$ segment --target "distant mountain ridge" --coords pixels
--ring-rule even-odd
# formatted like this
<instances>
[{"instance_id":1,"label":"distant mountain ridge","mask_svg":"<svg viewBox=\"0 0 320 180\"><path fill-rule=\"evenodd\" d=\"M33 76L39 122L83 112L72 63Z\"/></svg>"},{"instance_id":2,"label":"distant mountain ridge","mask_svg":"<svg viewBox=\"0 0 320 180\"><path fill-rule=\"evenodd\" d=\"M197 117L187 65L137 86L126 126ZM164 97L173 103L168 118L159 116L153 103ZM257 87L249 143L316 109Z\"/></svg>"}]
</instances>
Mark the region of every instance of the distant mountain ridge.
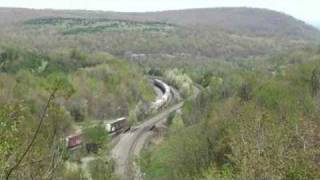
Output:
<instances>
[{"instance_id":1,"label":"distant mountain ridge","mask_svg":"<svg viewBox=\"0 0 320 180\"><path fill-rule=\"evenodd\" d=\"M12 18L3 18L6 17L13 17L13 20L23 20L47 16L80 17L108 18L113 19L113 18L122 19L142 21L160 21L189 27L198 28L219 29L232 32L237 31L241 31L241 33L253 33L259 35L267 35L272 34L272 35L296 37L297 36L310 39L314 39L314 35L319 36L320 32L315 28L303 22L283 13L265 9L251 8L209 8L197 9L175 10L154 12L138 13L108 12L102 11L60 10L43 10L21 9L16 9L0 8L0 17L0 21L10 21Z\"/></svg>"},{"instance_id":2,"label":"distant mountain ridge","mask_svg":"<svg viewBox=\"0 0 320 180\"><path fill-rule=\"evenodd\" d=\"M270 54L320 43L320 32L317 28L283 13L265 9L249 8L213 8L178 10L140 13L132 13L78 10L36 10L28 9L0 8L0 25L5 28L0 29L0 38L11 37L7 40L16 39L17 43L24 39L26 43L19 43L29 47L43 48L44 50L74 46L80 44L85 49L93 49L105 51L115 55L138 54L150 55L153 59L161 56L183 58L187 57L191 59L197 57L231 59L235 57L249 57ZM38 22L31 26L25 26L26 22ZM28 31L28 35L23 31L25 27ZM54 39L48 42L48 37Z\"/></svg>"},{"instance_id":3,"label":"distant mountain ridge","mask_svg":"<svg viewBox=\"0 0 320 180\"><path fill-rule=\"evenodd\" d=\"M234 31L240 31L243 33L253 33L259 35L265 35L272 34L282 36L300 36L306 38L312 39L320 34L318 30L302 21L280 12L265 9L251 8L206 8L202 9L196 9L178 10L147 13L135 13L121 14L127 18L131 18L133 17L139 19L158 20L181 25L207 28L220 29L233 32Z\"/></svg>"}]
</instances>

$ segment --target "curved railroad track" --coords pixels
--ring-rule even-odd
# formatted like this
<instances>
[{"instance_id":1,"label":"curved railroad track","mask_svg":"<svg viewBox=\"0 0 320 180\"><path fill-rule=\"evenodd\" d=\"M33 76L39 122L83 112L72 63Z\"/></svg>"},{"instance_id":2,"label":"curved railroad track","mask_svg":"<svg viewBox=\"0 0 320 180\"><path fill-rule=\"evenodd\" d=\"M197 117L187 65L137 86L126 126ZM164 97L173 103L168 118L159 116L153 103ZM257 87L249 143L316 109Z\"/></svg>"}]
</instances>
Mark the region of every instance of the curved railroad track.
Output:
<instances>
[{"instance_id":1,"label":"curved railroad track","mask_svg":"<svg viewBox=\"0 0 320 180\"><path fill-rule=\"evenodd\" d=\"M169 114L180 109L183 106L184 102L181 102L169 107L161 112L150 118L145 120L143 123L132 128L132 130L120 135L120 140L111 151L111 155L115 161L116 165L115 169L117 174L123 179L127 180L130 179L134 179L135 174L133 166L133 161L135 157L139 154L147 138L146 137L152 127L158 123L162 121L166 120ZM195 87L194 92L194 96L191 97L196 97L200 93L199 89ZM178 91L174 91L175 95Z\"/></svg>"},{"instance_id":2,"label":"curved railroad track","mask_svg":"<svg viewBox=\"0 0 320 180\"><path fill-rule=\"evenodd\" d=\"M112 156L116 163L116 173L121 177L124 179L130 179L130 175L133 174L131 169L132 161L134 157L134 154L137 154L137 152L135 153L138 141L140 140L141 143L141 137L146 133L158 122L164 119L172 112L182 107L183 103L180 103L176 105L159 113L156 115L144 121L143 122L143 123L138 125L131 128L131 130L125 133L120 135L120 139L119 141L112 150L111 152L111 156ZM171 92L162 92L162 97L159 93L160 91L156 90L157 93L158 91L158 98L156 99L160 99L165 95L166 95Z\"/></svg>"}]
</instances>

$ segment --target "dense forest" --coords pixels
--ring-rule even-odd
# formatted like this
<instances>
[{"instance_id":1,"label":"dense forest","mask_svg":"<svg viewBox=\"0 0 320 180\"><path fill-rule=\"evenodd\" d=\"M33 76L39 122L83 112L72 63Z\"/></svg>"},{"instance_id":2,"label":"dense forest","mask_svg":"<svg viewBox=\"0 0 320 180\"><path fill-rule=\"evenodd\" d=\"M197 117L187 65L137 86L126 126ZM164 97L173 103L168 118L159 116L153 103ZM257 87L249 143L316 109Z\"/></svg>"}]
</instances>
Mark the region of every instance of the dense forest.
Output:
<instances>
[{"instance_id":1,"label":"dense forest","mask_svg":"<svg viewBox=\"0 0 320 180\"><path fill-rule=\"evenodd\" d=\"M147 130L152 134L142 148L142 153L133 160L139 167L140 176L144 179L274 179L320 179L320 31L310 25L282 13L264 9L242 8L219 8L143 13L125 13L94 11L67 11L0 8L0 179L53 180L100 180L121 178L115 172L115 163L109 154L121 135L115 137L107 133L102 123L106 120L113 120L120 117L128 117L130 125L138 127L144 120L158 112L150 112L150 104L157 96L149 77L154 76L169 84L182 97L161 109L159 113L175 103L184 102L181 109L171 113L165 120L164 127L155 125ZM69 134L77 133L79 129L83 132L85 144L97 145L93 153L84 148L74 151L67 149L65 139Z\"/></svg>"}]
</instances>

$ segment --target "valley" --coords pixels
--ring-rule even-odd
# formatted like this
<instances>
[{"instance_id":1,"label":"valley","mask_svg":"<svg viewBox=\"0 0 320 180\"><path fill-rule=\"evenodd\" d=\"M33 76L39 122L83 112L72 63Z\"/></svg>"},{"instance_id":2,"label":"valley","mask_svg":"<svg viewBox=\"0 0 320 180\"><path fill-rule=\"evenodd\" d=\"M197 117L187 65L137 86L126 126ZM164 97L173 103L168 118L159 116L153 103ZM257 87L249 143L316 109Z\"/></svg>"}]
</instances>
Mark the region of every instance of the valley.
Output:
<instances>
[{"instance_id":1,"label":"valley","mask_svg":"<svg viewBox=\"0 0 320 180\"><path fill-rule=\"evenodd\" d=\"M320 31L315 27L284 13L266 9L237 7L224 8L223 7L149 12L119 12L107 11L0 8L0 179L11 180L19 179L32 180L111 180L151 179L175 180L246 179L319 179L320 163Z\"/></svg>"}]
</instances>

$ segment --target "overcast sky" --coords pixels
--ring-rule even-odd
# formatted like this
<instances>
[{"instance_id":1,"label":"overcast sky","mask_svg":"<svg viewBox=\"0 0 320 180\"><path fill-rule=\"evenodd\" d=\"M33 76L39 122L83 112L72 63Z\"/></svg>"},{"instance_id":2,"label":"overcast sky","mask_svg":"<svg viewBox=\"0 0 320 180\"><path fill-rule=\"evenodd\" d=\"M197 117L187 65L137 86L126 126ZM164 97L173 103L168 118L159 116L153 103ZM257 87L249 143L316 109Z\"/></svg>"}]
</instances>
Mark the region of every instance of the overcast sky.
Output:
<instances>
[{"instance_id":1,"label":"overcast sky","mask_svg":"<svg viewBox=\"0 0 320 180\"><path fill-rule=\"evenodd\" d=\"M0 7L21 7L43 9L43 8L58 9L76 9L101 10L131 12L154 11L178 9L210 7L236 7L240 6L266 8L284 12L302 20L312 23L320 23L320 0L0 0Z\"/></svg>"}]
</instances>

